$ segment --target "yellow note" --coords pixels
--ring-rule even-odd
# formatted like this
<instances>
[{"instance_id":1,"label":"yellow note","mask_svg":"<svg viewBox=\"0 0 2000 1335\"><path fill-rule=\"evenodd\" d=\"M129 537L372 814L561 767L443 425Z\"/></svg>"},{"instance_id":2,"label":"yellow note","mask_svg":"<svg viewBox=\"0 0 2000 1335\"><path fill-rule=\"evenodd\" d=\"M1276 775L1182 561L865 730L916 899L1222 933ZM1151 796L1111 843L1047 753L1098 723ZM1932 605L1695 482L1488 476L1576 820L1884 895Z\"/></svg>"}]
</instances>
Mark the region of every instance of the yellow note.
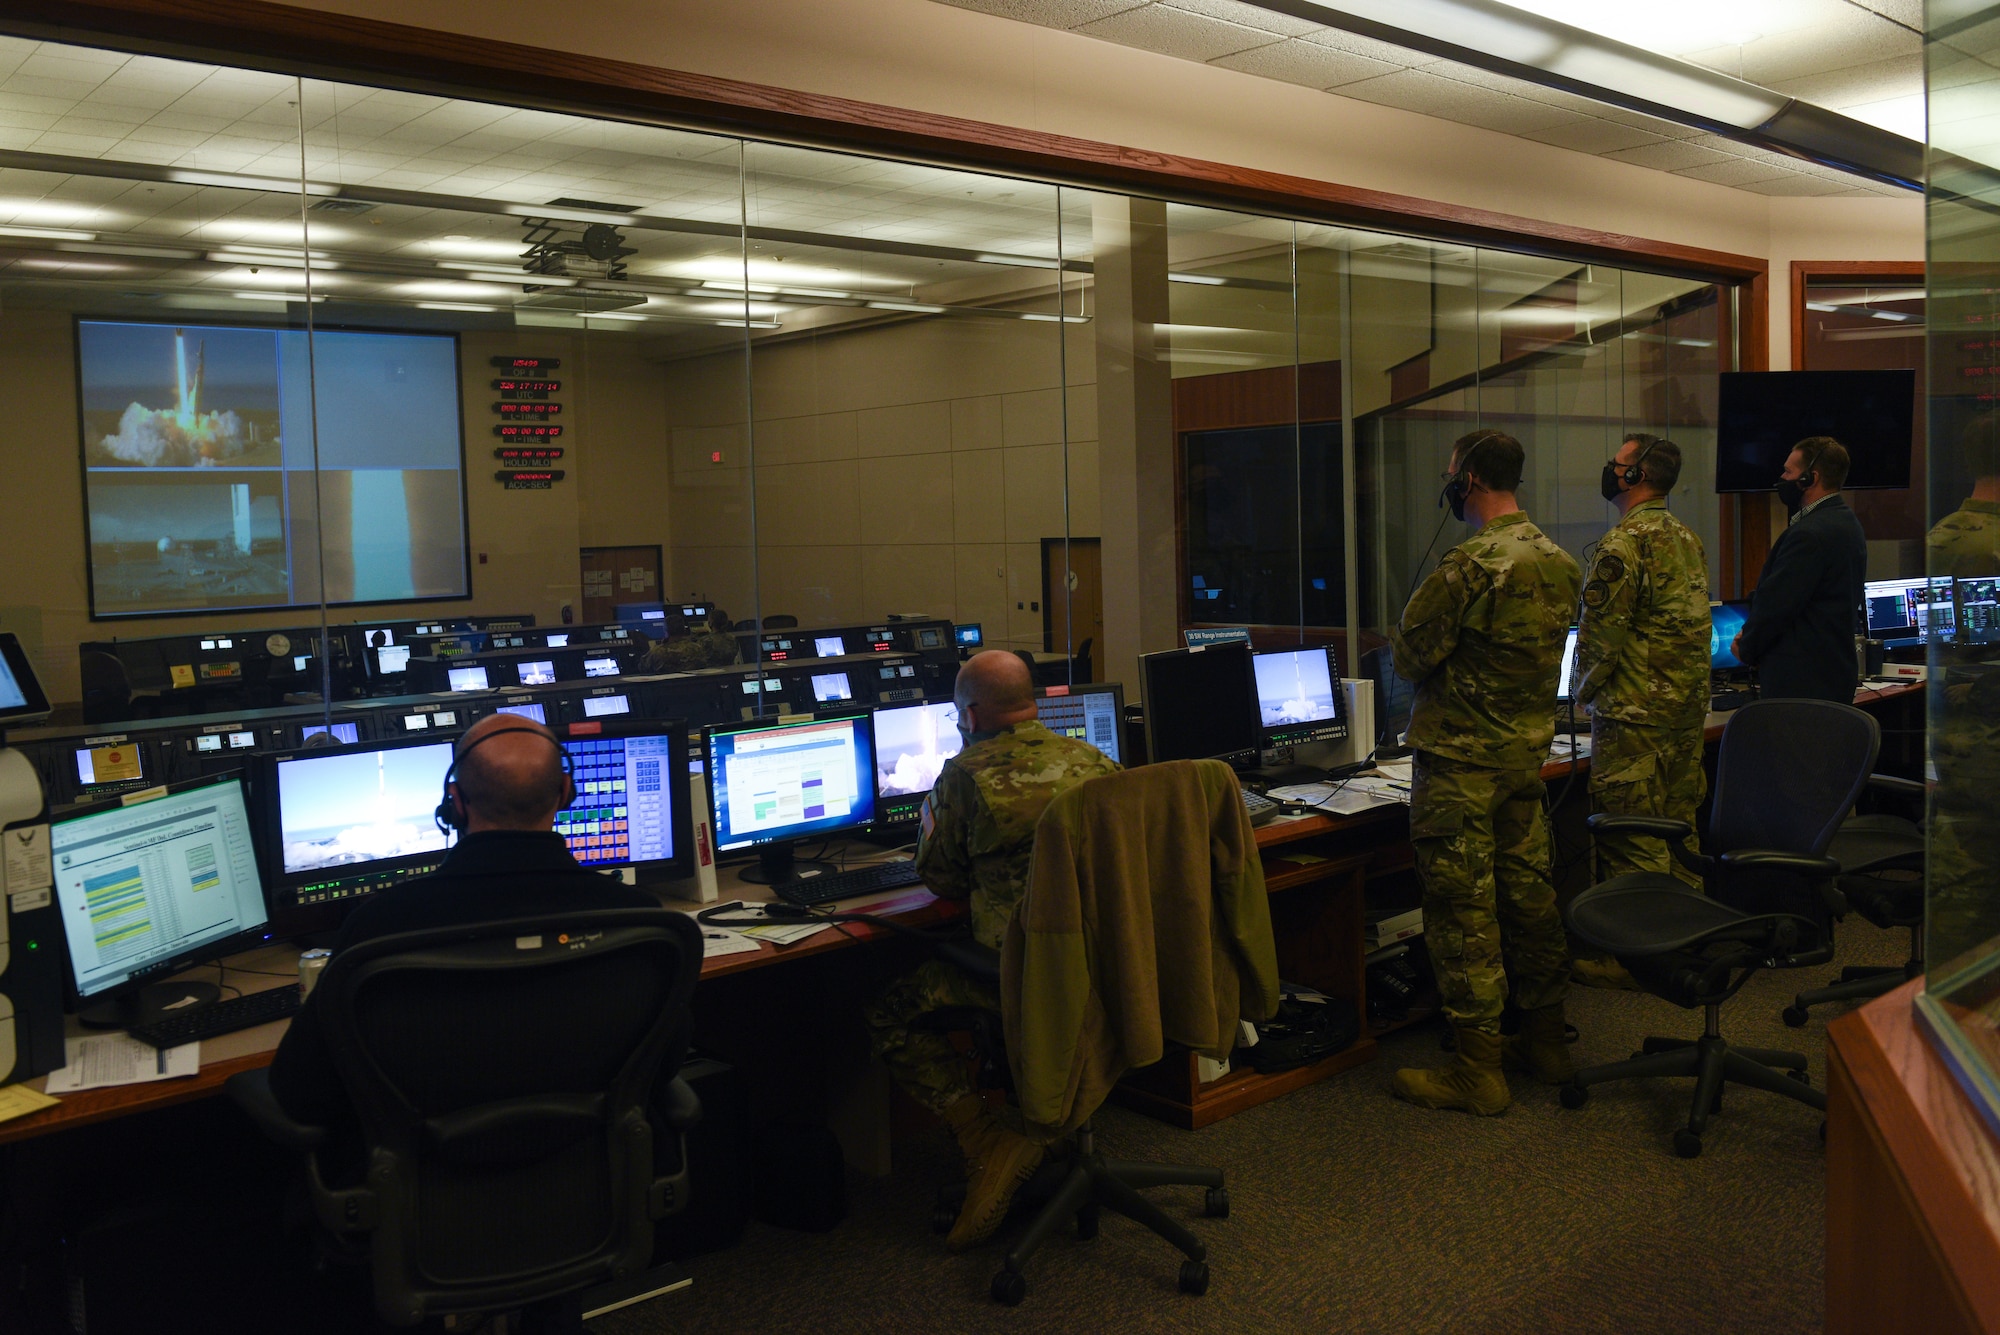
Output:
<instances>
[{"instance_id":1,"label":"yellow note","mask_svg":"<svg viewBox=\"0 0 2000 1335\"><path fill-rule=\"evenodd\" d=\"M170 665L170 672L172 684L175 688L192 688L195 684L195 677L193 665L189 664Z\"/></svg>"},{"instance_id":2,"label":"yellow note","mask_svg":"<svg viewBox=\"0 0 2000 1335\"><path fill-rule=\"evenodd\" d=\"M93 782L100 784L142 778L140 752L136 744L128 743L106 747L95 748L91 750Z\"/></svg>"},{"instance_id":3,"label":"yellow note","mask_svg":"<svg viewBox=\"0 0 2000 1335\"><path fill-rule=\"evenodd\" d=\"M15 1084L0 1087L0 1122L27 1115L58 1104L58 1099L34 1090L25 1084Z\"/></svg>"}]
</instances>

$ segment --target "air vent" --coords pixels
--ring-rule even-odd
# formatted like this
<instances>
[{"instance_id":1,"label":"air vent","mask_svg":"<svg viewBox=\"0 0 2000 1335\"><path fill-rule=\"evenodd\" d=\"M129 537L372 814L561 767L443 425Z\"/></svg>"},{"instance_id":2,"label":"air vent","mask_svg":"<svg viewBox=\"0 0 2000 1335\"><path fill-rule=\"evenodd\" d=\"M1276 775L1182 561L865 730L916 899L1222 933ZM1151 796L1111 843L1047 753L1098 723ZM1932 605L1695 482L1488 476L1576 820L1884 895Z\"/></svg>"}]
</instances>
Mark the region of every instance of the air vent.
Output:
<instances>
[{"instance_id":1,"label":"air vent","mask_svg":"<svg viewBox=\"0 0 2000 1335\"><path fill-rule=\"evenodd\" d=\"M637 212L639 207L568 197L562 197L547 202L545 207L579 209L625 214Z\"/></svg>"},{"instance_id":2,"label":"air vent","mask_svg":"<svg viewBox=\"0 0 2000 1335\"><path fill-rule=\"evenodd\" d=\"M647 304L647 297L566 288L524 287L524 291L530 294L514 305L516 309L546 310L590 314Z\"/></svg>"},{"instance_id":3,"label":"air vent","mask_svg":"<svg viewBox=\"0 0 2000 1335\"><path fill-rule=\"evenodd\" d=\"M373 210L377 204L356 200L329 197L318 199L309 206L311 211L344 215L357 215Z\"/></svg>"}]
</instances>

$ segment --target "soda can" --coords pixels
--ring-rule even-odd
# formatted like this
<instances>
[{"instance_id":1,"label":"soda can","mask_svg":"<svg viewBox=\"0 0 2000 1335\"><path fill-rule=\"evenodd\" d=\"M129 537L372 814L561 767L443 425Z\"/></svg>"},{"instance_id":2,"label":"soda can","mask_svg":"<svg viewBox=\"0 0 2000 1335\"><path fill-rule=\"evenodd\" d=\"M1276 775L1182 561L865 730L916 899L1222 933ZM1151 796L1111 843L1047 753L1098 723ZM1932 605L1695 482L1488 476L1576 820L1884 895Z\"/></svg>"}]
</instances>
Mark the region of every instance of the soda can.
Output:
<instances>
[{"instance_id":1,"label":"soda can","mask_svg":"<svg viewBox=\"0 0 2000 1335\"><path fill-rule=\"evenodd\" d=\"M303 952L299 958L299 985L301 1000L309 997L331 957L332 951L324 949L314 949Z\"/></svg>"}]
</instances>

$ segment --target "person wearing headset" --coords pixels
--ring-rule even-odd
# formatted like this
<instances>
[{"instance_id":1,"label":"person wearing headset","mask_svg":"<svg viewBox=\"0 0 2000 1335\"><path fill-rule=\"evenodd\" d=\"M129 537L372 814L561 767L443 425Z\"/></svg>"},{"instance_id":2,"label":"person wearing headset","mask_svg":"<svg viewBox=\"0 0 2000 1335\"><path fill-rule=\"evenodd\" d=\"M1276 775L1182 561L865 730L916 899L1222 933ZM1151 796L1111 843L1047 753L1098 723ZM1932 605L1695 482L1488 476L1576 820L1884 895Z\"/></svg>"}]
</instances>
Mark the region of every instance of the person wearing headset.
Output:
<instances>
[{"instance_id":1,"label":"person wearing headset","mask_svg":"<svg viewBox=\"0 0 2000 1335\"><path fill-rule=\"evenodd\" d=\"M1409 828L1423 896L1425 939L1438 980L1442 1009L1456 1030L1457 1061L1443 1070L1399 1069L1391 1083L1395 1095L1422 1106L1497 1115L1512 1103L1501 1061L1500 1013L1510 989L1522 1011L1522 1049L1543 1065L1566 1057L1563 1005L1568 983L1568 949L1550 875L1552 849L1539 771L1551 748L1560 660L1582 581L1578 563L1532 524L1516 498L1525 459L1521 444L1502 432L1485 429L1456 441L1440 501L1479 531L1447 552L1411 598L1391 638L1396 671L1415 686L1407 744L1414 750Z\"/></svg>"},{"instance_id":2,"label":"person wearing headset","mask_svg":"<svg viewBox=\"0 0 2000 1335\"><path fill-rule=\"evenodd\" d=\"M1622 516L1597 544L1582 595L1572 695L1591 720L1590 794L1595 811L1680 819L1693 826L1704 792L1703 727L1710 696L1710 619L1705 548L1698 536L1668 511L1667 497L1680 476L1683 454L1674 442L1640 432L1628 436L1601 474L1601 492ZM1673 860L1663 840L1600 833L1594 838L1599 878L1644 871L1678 875L1698 888L1702 881ZM1579 959L1572 962L1572 978L1585 985L1636 986L1616 960Z\"/></svg>"},{"instance_id":3,"label":"person wearing headset","mask_svg":"<svg viewBox=\"0 0 2000 1335\"><path fill-rule=\"evenodd\" d=\"M1866 537L1858 519L1839 494L1849 471L1849 452L1832 437L1808 437L1792 447L1776 490L1792 514L1789 527L1770 548L1744 625L1731 646L1739 660L1757 669L1759 695L1764 698L1812 698L1852 705L1859 678L1854 642L1867 568Z\"/></svg>"}]
</instances>

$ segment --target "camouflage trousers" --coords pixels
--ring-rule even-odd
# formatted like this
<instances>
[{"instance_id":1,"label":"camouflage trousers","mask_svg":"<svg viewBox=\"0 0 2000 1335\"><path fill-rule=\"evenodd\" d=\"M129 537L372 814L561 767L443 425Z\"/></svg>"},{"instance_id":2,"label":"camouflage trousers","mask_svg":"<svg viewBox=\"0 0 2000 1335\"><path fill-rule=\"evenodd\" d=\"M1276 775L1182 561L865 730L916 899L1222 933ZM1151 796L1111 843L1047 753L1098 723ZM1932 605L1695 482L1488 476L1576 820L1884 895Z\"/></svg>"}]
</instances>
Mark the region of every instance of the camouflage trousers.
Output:
<instances>
[{"instance_id":1,"label":"camouflage trousers","mask_svg":"<svg viewBox=\"0 0 2000 1335\"><path fill-rule=\"evenodd\" d=\"M1537 769L1492 769L1418 751L1414 758L1410 833L1423 894L1425 939L1437 978L1444 1013L1453 1025L1497 1033L1510 982L1518 1005L1528 1010L1562 1002L1568 986L1568 948L1550 876L1551 840L1542 804L1544 788Z\"/></svg>"},{"instance_id":2,"label":"camouflage trousers","mask_svg":"<svg viewBox=\"0 0 2000 1335\"><path fill-rule=\"evenodd\" d=\"M1703 766L1703 723L1682 727L1659 727L1609 718L1593 720L1589 785L1594 811L1678 819L1694 828L1707 784ZM1623 834L1594 835L1598 880L1638 872L1671 873L1697 889L1702 887L1701 877L1673 860L1666 840Z\"/></svg>"},{"instance_id":3,"label":"camouflage trousers","mask_svg":"<svg viewBox=\"0 0 2000 1335\"><path fill-rule=\"evenodd\" d=\"M2000 937L2000 809L2000 784L1990 784L1979 791L1968 791L1942 772L1934 795L1927 863L1929 881L1926 950L1932 969L1948 973L1954 961Z\"/></svg>"},{"instance_id":4,"label":"camouflage trousers","mask_svg":"<svg viewBox=\"0 0 2000 1335\"><path fill-rule=\"evenodd\" d=\"M889 986L862 1010L874 1054L884 1062L896 1083L920 1103L940 1115L959 1099L975 1092L967 1060L944 1034L916 1027L919 1017L944 1008L969 1007L1001 1011L999 991L942 961L932 959Z\"/></svg>"}]
</instances>

